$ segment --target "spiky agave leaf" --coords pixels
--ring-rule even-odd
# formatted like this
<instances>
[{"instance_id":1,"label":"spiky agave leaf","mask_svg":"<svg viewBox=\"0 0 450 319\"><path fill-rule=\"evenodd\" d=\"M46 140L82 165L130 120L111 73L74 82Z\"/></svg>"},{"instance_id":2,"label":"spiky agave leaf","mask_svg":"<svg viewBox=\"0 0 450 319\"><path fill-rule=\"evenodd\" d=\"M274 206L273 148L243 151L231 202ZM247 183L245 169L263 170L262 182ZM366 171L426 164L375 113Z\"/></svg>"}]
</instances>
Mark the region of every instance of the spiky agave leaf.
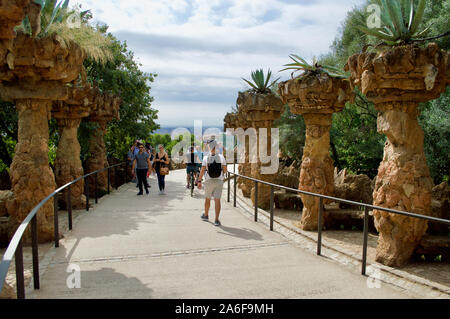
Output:
<instances>
[{"instance_id":1,"label":"spiky agave leaf","mask_svg":"<svg viewBox=\"0 0 450 319\"><path fill-rule=\"evenodd\" d=\"M426 1L424 0L419 0L417 11L415 12L412 23L410 28L410 32L414 35L417 31L419 26L422 21L425 10L426 5ZM412 0L411 4L414 8L413 2Z\"/></svg>"},{"instance_id":2,"label":"spiky agave leaf","mask_svg":"<svg viewBox=\"0 0 450 319\"><path fill-rule=\"evenodd\" d=\"M418 29L423 19L426 4L426 0L418 0L417 9L413 0L377 0L376 3L380 6L381 12L381 21L384 27L371 29L366 27L363 21L360 21L360 25L358 27L361 31L384 41L390 45L413 42L428 31L429 27L424 30L419 32Z\"/></svg>"},{"instance_id":3,"label":"spiky agave leaf","mask_svg":"<svg viewBox=\"0 0 450 319\"><path fill-rule=\"evenodd\" d=\"M320 65L316 58L314 56L312 65L310 64L304 59L292 53L289 57L294 61L294 63L286 64L287 68L285 68L279 71L280 72L287 70L293 70L292 75L296 72L304 72L298 76L310 73L314 74L327 73L330 77L343 78L350 78L350 72L345 72L337 67L326 65Z\"/></svg>"},{"instance_id":4,"label":"spiky agave leaf","mask_svg":"<svg viewBox=\"0 0 450 319\"><path fill-rule=\"evenodd\" d=\"M251 74L252 82L244 78L242 78L253 90L259 93L265 93L270 92L270 87L280 79L278 78L273 81L268 86L271 76L272 78L272 73L270 69L268 70L267 77L264 73L263 69L259 69L261 70L252 71Z\"/></svg>"}]
</instances>

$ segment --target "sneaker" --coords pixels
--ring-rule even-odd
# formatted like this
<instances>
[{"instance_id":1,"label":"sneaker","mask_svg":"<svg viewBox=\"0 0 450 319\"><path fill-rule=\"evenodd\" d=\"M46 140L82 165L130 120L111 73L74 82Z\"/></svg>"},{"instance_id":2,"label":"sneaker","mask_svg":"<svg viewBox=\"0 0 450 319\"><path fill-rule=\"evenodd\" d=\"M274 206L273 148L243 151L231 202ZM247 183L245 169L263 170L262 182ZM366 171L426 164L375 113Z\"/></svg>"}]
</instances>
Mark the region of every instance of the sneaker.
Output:
<instances>
[{"instance_id":1,"label":"sneaker","mask_svg":"<svg viewBox=\"0 0 450 319\"><path fill-rule=\"evenodd\" d=\"M221 226L221 224L219 220L218 220L216 221L215 221L214 225L217 226Z\"/></svg>"},{"instance_id":2,"label":"sneaker","mask_svg":"<svg viewBox=\"0 0 450 319\"><path fill-rule=\"evenodd\" d=\"M202 214L201 217L201 219L206 221L209 220L209 216L207 216L204 214Z\"/></svg>"},{"instance_id":3,"label":"sneaker","mask_svg":"<svg viewBox=\"0 0 450 319\"><path fill-rule=\"evenodd\" d=\"M166 195L165 190L162 190L162 195Z\"/></svg>"},{"instance_id":4,"label":"sneaker","mask_svg":"<svg viewBox=\"0 0 450 319\"><path fill-rule=\"evenodd\" d=\"M144 193L140 192L136 195L138 196L143 195L143 194Z\"/></svg>"},{"instance_id":5,"label":"sneaker","mask_svg":"<svg viewBox=\"0 0 450 319\"><path fill-rule=\"evenodd\" d=\"M149 195L149 191L147 189L146 194L148 197Z\"/></svg>"},{"instance_id":6,"label":"sneaker","mask_svg":"<svg viewBox=\"0 0 450 319\"><path fill-rule=\"evenodd\" d=\"M163 195L163 192L161 191L160 190L159 195Z\"/></svg>"}]
</instances>

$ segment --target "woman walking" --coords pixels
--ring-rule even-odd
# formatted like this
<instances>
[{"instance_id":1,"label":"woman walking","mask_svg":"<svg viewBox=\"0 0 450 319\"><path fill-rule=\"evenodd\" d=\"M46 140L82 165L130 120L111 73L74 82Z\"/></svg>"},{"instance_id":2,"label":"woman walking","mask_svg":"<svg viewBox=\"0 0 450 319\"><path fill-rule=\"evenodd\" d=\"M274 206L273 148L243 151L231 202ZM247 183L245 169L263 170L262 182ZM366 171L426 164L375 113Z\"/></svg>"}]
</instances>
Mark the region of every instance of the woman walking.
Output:
<instances>
[{"instance_id":1,"label":"woman walking","mask_svg":"<svg viewBox=\"0 0 450 319\"><path fill-rule=\"evenodd\" d=\"M155 169L158 179L158 183L160 191L159 195L165 195L165 176L164 171L162 175L161 172L161 168L162 168L169 164L169 158L162 144L161 146L161 143L158 147L159 151L156 155L155 159L154 160L155 165Z\"/></svg>"}]
</instances>

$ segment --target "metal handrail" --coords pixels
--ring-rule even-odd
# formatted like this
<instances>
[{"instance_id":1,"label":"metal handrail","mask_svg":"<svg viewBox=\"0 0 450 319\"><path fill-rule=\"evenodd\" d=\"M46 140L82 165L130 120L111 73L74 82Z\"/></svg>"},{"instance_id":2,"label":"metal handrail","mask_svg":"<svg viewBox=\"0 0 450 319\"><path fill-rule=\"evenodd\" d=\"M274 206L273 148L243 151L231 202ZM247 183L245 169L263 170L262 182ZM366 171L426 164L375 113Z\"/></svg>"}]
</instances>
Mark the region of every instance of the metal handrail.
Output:
<instances>
[{"instance_id":1,"label":"metal handrail","mask_svg":"<svg viewBox=\"0 0 450 319\"><path fill-rule=\"evenodd\" d=\"M31 221L32 229L32 244L33 266L33 270L34 288L39 290L38 248L37 250L37 223L36 216L40 208L48 202L52 198L54 197L55 247L59 247L58 211L57 201L55 196L68 187L68 202L69 224L69 230L72 230L71 201L71 197L70 186L85 178L86 202L86 210L89 211L89 190L87 178L95 174L97 185L97 174L108 170L108 193L109 195L110 177L109 173L111 168L116 168L123 165L125 166L125 173L124 180L126 183L127 175L127 162L122 162L84 175L72 181L57 189L36 205L18 227L11 240L0 264L0 294L4 286L5 280L14 255L16 258L16 262L17 295L18 299L25 299L25 294L23 272L22 237ZM117 190L117 174L115 174L116 188ZM97 202L97 191L96 193L96 204Z\"/></svg>"},{"instance_id":2,"label":"metal handrail","mask_svg":"<svg viewBox=\"0 0 450 319\"><path fill-rule=\"evenodd\" d=\"M234 172L228 172L228 192L227 201L230 202L230 185L231 175L233 175L234 185L234 201L233 206L237 208L236 201L237 194L236 189L236 182L238 177L252 181L255 183L255 207L254 216L255 222L257 221L258 207L258 184L263 184L271 187L270 205L270 230L273 231L274 213L274 189L276 188L320 198L318 217L318 230L317 251L317 255L321 255L323 219L323 200L325 199L348 204L360 207L364 207L363 242L362 265L362 275L366 274L367 255L368 235L368 229L369 209L375 210L379 210L414 218L416 218L448 225L450 226L450 220L444 219L407 212L397 210L348 200L325 195L321 194L313 193L275 184L239 174Z\"/></svg>"}]
</instances>

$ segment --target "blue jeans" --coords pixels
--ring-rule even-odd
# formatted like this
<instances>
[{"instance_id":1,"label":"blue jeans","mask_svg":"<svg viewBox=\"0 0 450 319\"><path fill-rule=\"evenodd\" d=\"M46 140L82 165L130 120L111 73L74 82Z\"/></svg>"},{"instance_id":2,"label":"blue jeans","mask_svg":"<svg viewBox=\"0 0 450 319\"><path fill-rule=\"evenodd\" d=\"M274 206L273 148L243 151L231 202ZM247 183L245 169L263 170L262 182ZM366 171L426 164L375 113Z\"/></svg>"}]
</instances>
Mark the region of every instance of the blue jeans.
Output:
<instances>
[{"instance_id":1,"label":"blue jeans","mask_svg":"<svg viewBox=\"0 0 450 319\"><path fill-rule=\"evenodd\" d=\"M158 184L159 186L160 191L164 190L165 188L165 175L161 175L159 171L157 171Z\"/></svg>"}]
</instances>

